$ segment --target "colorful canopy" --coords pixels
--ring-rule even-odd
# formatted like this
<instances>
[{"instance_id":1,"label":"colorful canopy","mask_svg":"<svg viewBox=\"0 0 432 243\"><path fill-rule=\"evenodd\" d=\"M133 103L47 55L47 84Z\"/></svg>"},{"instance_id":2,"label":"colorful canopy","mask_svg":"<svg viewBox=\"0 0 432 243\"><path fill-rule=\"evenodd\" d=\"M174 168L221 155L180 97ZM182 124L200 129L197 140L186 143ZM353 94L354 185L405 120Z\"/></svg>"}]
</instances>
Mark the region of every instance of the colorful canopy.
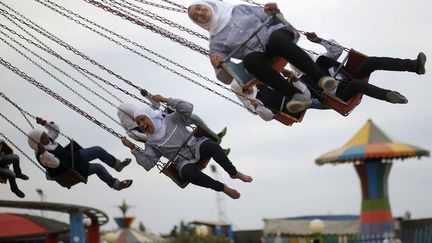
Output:
<instances>
[{"instance_id":1,"label":"colorful canopy","mask_svg":"<svg viewBox=\"0 0 432 243\"><path fill-rule=\"evenodd\" d=\"M392 140L384 133L369 119L365 125L343 146L339 149L333 150L322 155L316 159L316 163L320 165L327 163L350 163L360 162L369 159L401 159L413 157L429 156L429 151L415 146L399 143Z\"/></svg>"}]
</instances>

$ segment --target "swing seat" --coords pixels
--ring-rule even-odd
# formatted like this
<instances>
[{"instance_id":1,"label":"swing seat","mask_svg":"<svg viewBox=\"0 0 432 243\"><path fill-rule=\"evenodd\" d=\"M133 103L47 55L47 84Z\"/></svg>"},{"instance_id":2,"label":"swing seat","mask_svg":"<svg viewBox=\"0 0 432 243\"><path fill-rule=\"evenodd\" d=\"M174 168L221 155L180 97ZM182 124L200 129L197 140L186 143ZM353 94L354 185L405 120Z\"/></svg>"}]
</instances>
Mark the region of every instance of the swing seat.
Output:
<instances>
[{"instance_id":1,"label":"swing seat","mask_svg":"<svg viewBox=\"0 0 432 243\"><path fill-rule=\"evenodd\" d=\"M58 176L52 177L52 179L56 181L60 185L69 189L73 186L79 183L87 183L87 180L80 174L76 171L71 169L71 170L68 171Z\"/></svg>"},{"instance_id":2,"label":"swing seat","mask_svg":"<svg viewBox=\"0 0 432 243\"><path fill-rule=\"evenodd\" d=\"M62 186L65 187L69 189L73 186L79 183L87 183L87 179L83 177L80 173L72 168L68 168L67 172L64 173L60 175L51 177L52 179ZM77 143L73 140L71 140L71 141L68 145L64 147L66 151L67 150L70 150L76 152L83 148Z\"/></svg>"},{"instance_id":3,"label":"swing seat","mask_svg":"<svg viewBox=\"0 0 432 243\"><path fill-rule=\"evenodd\" d=\"M249 74L242 63L226 62L222 64L222 68L230 74L240 85L242 87L249 85L257 79L250 74ZM291 115L283 112L279 112L279 113L275 115L273 119L278 121L287 126L291 126L294 123L301 122L305 114L305 110L297 118ZM277 57L275 58L272 66L276 71L281 72L287 63L285 59Z\"/></svg>"},{"instance_id":4,"label":"swing seat","mask_svg":"<svg viewBox=\"0 0 432 243\"><path fill-rule=\"evenodd\" d=\"M189 183L190 182L186 180L179 175L177 171L176 166L172 163L170 162L169 164L165 166L162 170L162 173L169 177L169 178L181 188L185 188ZM200 171L201 171L206 168L210 160L211 159L207 159L205 160L201 160L199 163L199 167Z\"/></svg>"},{"instance_id":5,"label":"swing seat","mask_svg":"<svg viewBox=\"0 0 432 243\"><path fill-rule=\"evenodd\" d=\"M339 113L344 116L348 116L361 102L363 95L362 93L358 93L347 101L346 102L331 94L327 92L324 92L322 98L322 102L329 107L333 109ZM347 59L342 63L342 66L346 60L346 62L345 66L342 67L344 72L345 72L351 76L355 74L361 64L367 57L367 56L353 49L348 52ZM369 77L368 77L361 80L367 83L369 81Z\"/></svg>"}]
</instances>

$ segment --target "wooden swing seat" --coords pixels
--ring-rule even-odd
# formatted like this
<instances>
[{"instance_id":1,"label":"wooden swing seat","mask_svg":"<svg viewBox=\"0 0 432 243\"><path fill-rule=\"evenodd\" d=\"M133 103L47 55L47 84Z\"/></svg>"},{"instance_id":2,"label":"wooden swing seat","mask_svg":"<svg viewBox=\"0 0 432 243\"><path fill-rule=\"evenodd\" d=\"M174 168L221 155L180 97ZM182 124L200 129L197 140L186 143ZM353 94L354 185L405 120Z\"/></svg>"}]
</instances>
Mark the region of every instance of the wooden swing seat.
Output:
<instances>
[{"instance_id":1,"label":"wooden swing seat","mask_svg":"<svg viewBox=\"0 0 432 243\"><path fill-rule=\"evenodd\" d=\"M175 165L170 161L166 164L165 164L161 171L161 173L165 174L168 177L176 184L181 188L184 188L190 183L179 175ZM207 137L211 139L212 139L212 136L204 129L199 126L198 126L194 129L193 133L193 137ZM210 160L211 159L206 159L204 160L200 160L198 163L198 167L200 171L204 170L207 166Z\"/></svg>"},{"instance_id":2,"label":"wooden swing seat","mask_svg":"<svg viewBox=\"0 0 432 243\"><path fill-rule=\"evenodd\" d=\"M228 62L222 63L222 68L232 76L234 80L238 82L242 88L243 87L249 85L258 80L246 71L242 62L238 63ZM305 110L297 117L293 116L289 114L282 112L277 113L273 118L273 119L278 121L287 126L291 126L293 123L297 123L301 122L305 114ZM278 57L273 61L273 67L276 71L281 72L287 63L285 59Z\"/></svg>"},{"instance_id":3,"label":"wooden swing seat","mask_svg":"<svg viewBox=\"0 0 432 243\"><path fill-rule=\"evenodd\" d=\"M50 177L52 178L52 179L62 186L67 188L69 189L73 186L79 183L87 183L87 179L83 177L80 173L75 170L71 168L68 168L67 172L64 173L57 176ZM72 140L68 145L64 147L66 151L67 150L70 150L76 152L83 148L79 145L79 144Z\"/></svg>"},{"instance_id":4,"label":"wooden swing seat","mask_svg":"<svg viewBox=\"0 0 432 243\"><path fill-rule=\"evenodd\" d=\"M361 102L363 95L362 93L358 93L347 101L346 102L331 94L325 91L321 99L322 103L338 112L339 113L344 116L348 116ZM361 64L367 57L367 56L353 49L348 52L346 59L342 64L342 66L346 62L345 66L340 67L343 68L343 71L352 76L355 74ZM369 77L362 79L366 84L369 80Z\"/></svg>"}]
</instances>

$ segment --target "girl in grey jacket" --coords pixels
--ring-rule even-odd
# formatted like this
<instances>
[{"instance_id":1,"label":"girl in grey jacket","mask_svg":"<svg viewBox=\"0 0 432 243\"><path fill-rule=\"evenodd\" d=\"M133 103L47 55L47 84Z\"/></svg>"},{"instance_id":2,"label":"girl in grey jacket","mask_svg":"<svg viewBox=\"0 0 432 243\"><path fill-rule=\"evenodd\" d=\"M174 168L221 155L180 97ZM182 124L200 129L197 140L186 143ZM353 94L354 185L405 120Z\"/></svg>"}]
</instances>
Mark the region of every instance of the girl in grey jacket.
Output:
<instances>
[{"instance_id":1,"label":"girl in grey jacket","mask_svg":"<svg viewBox=\"0 0 432 243\"><path fill-rule=\"evenodd\" d=\"M300 47L295 43L298 39L298 33L292 26L288 26L276 20L273 20L263 28L239 50L232 56L237 59L242 60L247 71L264 83L291 99L286 106L289 111L295 113L305 109L311 104L310 100L291 84L285 80L281 74L272 68L273 58L282 57L306 74L323 89L332 91L337 87L334 79L326 75ZM200 0L192 3L188 9L188 13L193 22L210 32L210 46L211 62L215 69L217 78L226 84L231 84L232 77L220 67L222 61L237 47L243 44L265 21L272 14L280 11L275 3L267 3L264 8L247 5L234 5L221 1Z\"/></svg>"},{"instance_id":2,"label":"girl in grey jacket","mask_svg":"<svg viewBox=\"0 0 432 243\"><path fill-rule=\"evenodd\" d=\"M143 104L135 111L134 116L136 122L138 126L147 136L147 140L144 151L139 151L135 145L125 138L122 141L124 145L130 148L138 163L148 171L154 167L162 156L169 160L175 165L179 175L193 184L212 189L216 191L222 191L233 199L240 198L240 193L224 184L211 178L199 169L199 161L203 159L208 159L212 158L234 179L239 179L245 182L251 182L253 178L238 171L225 154L221 147L215 142L205 137L201 137L197 138L191 135L191 131L187 129L193 108L192 104L182 100L170 98L166 98L160 95L155 95L151 98L158 102L165 102L169 107L174 108L175 112L168 114L164 116L160 111L155 111L147 105Z\"/></svg>"}]
</instances>

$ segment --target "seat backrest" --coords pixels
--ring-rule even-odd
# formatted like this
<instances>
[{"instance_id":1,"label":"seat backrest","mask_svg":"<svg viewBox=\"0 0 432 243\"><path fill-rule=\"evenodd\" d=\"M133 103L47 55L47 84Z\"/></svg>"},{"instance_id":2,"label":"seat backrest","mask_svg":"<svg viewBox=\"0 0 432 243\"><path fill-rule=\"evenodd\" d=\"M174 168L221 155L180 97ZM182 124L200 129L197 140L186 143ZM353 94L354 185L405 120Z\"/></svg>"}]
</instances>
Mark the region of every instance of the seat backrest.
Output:
<instances>
[{"instance_id":1,"label":"seat backrest","mask_svg":"<svg viewBox=\"0 0 432 243\"><path fill-rule=\"evenodd\" d=\"M64 173L53 178L58 184L69 189L73 186L79 183L87 183L87 180L80 174L77 171L73 170L68 170L68 171Z\"/></svg>"},{"instance_id":2,"label":"seat backrest","mask_svg":"<svg viewBox=\"0 0 432 243\"><path fill-rule=\"evenodd\" d=\"M69 189L73 186L79 183L87 183L87 179L85 178L78 172L72 168L68 168L67 172L64 173L60 175L51 178L54 180L60 185ZM70 139L70 143L65 146L64 149L67 150L72 150L76 153L83 148L75 141Z\"/></svg>"},{"instance_id":3,"label":"seat backrest","mask_svg":"<svg viewBox=\"0 0 432 243\"><path fill-rule=\"evenodd\" d=\"M346 102L331 94L324 92L322 98L322 102L344 116L348 116L357 106L361 101L363 94L359 93L354 96L347 101ZM352 76L355 75L358 69L362 63L367 57L366 55L352 49L348 52L348 58L343 70ZM368 83L369 78L364 78L363 81Z\"/></svg>"},{"instance_id":4,"label":"seat backrest","mask_svg":"<svg viewBox=\"0 0 432 243\"><path fill-rule=\"evenodd\" d=\"M290 126L294 123L299 122L301 122L304 116L305 112L302 112L297 119L296 117L295 117L283 112L279 112L279 113L275 115L273 119L274 119L284 124L285 125Z\"/></svg>"},{"instance_id":5,"label":"seat backrest","mask_svg":"<svg viewBox=\"0 0 432 243\"><path fill-rule=\"evenodd\" d=\"M167 176L175 183L181 188L185 188L189 183L190 182L186 180L179 175L175 166L173 163L169 163L163 168L161 172ZM209 159L205 160L201 160L199 163L198 167L201 171L206 168L209 162Z\"/></svg>"}]
</instances>

